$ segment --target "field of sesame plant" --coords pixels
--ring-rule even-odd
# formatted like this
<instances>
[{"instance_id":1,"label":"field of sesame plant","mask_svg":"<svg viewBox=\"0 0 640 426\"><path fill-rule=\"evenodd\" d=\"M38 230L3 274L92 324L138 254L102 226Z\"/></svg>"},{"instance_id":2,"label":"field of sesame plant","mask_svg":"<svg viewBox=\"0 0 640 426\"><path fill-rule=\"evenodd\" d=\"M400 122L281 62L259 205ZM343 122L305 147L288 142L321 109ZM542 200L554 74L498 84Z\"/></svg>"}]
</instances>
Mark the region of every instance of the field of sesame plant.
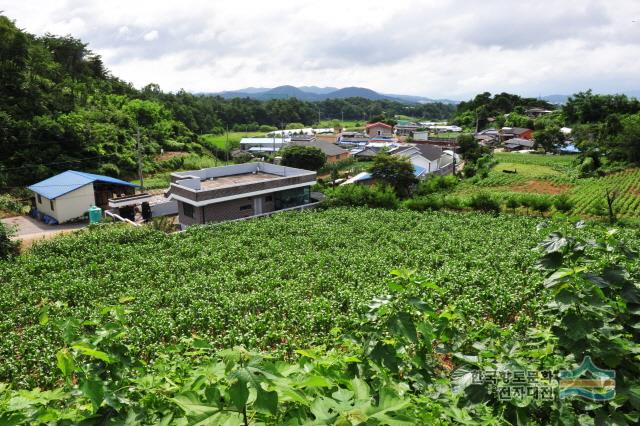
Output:
<instances>
[{"instance_id":1,"label":"field of sesame plant","mask_svg":"<svg viewBox=\"0 0 640 426\"><path fill-rule=\"evenodd\" d=\"M602 225L543 220L525 216L335 208L322 211L284 214L269 218L193 229L175 235L108 224L41 244L25 255L0 263L0 333L0 424L227 424L352 425L549 424L633 424L638 417L637 315L640 310L640 286L638 282L638 231L628 227L608 232ZM558 401L558 371L574 368L586 352L598 366L616 370L615 399L586 403L576 398ZM505 401L494 386L472 382L476 372L499 371L506 373L550 371L551 400L519 395ZM608 382L602 392L613 390Z\"/></svg>"},{"instance_id":2,"label":"field of sesame plant","mask_svg":"<svg viewBox=\"0 0 640 426\"><path fill-rule=\"evenodd\" d=\"M482 322L486 317L507 325L517 318L526 325L539 302L540 273L531 268L537 256L531 250L546 233L535 228L540 220L526 217L492 216L482 214L420 213L401 211L334 209L315 213L278 215L272 218L193 229L171 237L149 230L107 225L36 246L30 253L0 266L0 311L0 332L4 338L0 342L0 380L33 385L50 382L54 368L53 358L61 340L52 325L39 325L38 314L46 304L49 317L91 317L99 306L116 304L123 298L129 301L133 322L128 339L147 358L158 348L193 334L205 336L221 348L241 344L251 348L287 353L297 348L332 342L332 329L350 330L365 311L370 299L383 293L391 270L401 268L416 270L447 290L438 303L452 303L472 321Z\"/></svg>"}]
</instances>

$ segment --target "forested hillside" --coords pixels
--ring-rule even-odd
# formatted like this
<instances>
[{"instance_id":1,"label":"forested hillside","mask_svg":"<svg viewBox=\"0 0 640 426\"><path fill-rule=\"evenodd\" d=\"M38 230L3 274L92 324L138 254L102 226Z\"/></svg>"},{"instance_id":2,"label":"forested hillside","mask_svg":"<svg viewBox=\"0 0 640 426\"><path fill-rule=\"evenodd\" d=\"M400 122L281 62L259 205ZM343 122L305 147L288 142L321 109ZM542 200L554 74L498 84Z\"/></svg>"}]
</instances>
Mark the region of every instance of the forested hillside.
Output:
<instances>
[{"instance_id":1,"label":"forested hillside","mask_svg":"<svg viewBox=\"0 0 640 426\"><path fill-rule=\"evenodd\" d=\"M200 133L219 133L238 124L281 126L292 122L308 125L317 122L319 114L324 118L364 119L380 114L414 114L431 118L446 118L453 113L455 106L438 104L408 106L402 103L385 100L373 101L361 98L337 99L314 103L291 99L278 99L265 102L248 99L225 99L215 96L198 96L182 91L175 93L163 93L158 85L150 84L140 90L110 74L99 56L90 51L87 44L70 36L35 36L18 29L9 18L0 15L0 189L26 185L60 171L72 168L126 178L134 176L137 165L136 132L140 129L144 158L148 164L161 149L202 153L207 150L198 143Z\"/></svg>"}]
</instances>

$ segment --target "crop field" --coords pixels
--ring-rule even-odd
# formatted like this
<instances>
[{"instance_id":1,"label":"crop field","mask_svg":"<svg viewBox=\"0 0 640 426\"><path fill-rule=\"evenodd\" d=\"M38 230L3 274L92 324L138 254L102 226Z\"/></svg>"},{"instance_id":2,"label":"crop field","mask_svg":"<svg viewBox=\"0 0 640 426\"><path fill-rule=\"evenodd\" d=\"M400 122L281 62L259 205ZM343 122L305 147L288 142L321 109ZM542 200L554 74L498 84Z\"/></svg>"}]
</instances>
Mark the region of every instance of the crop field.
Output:
<instances>
[{"instance_id":1,"label":"crop field","mask_svg":"<svg viewBox=\"0 0 640 426\"><path fill-rule=\"evenodd\" d=\"M458 194L469 195L479 191L492 193L499 197L506 197L512 194L530 193L556 195L565 194L574 205L571 214L586 216L593 216L605 201L606 190L616 191L618 195L614 202L614 207L619 216L632 219L640 219L640 169L633 168L601 177L579 178L572 164L576 156L550 156L510 153L494 153L497 163L486 178L477 177L464 182L455 190Z\"/></svg>"},{"instance_id":2,"label":"crop field","mask_svg":"<svg viewBox=\"0 0 640 426\"><path fill-rule=\"evenodd\" d=\"M499 323L527 325L540 304L541 274L532 267L538 255L532 250L547 232L536 228L540 220L524 216L445 213L423 213L369 209L332 209L323 211L277 215L271 218L197 228L169 236L152 230L107 225L35 246L29 253L11 262L0 263L0 335L0 381L10 381L24 386L51 382L55 368L55 353L62 341L52 323L64 317L93 318L99 306L116 304L123 298L132 298L127 307L131 310L132 330L126 339L145 356L152 359L155 349L193 335L205 336L221 348L242 344L252 348L287 354L298 348L333 343L332 329L351 330L373 297L385 294L390 270L401 268L415 270L447 290L442 296L432 296L437 303L454 303L460 313L474 323L490 318ZM49 308L49 325L40 325L38 317L45 302Z\"/></svg>"},{"instance_id":3,"label":"crop field","mask_svg":"<svg viewBox=\"0 0 640 426\"><path fill-rule=\"evenodd\" d=\"M225 133L220 135L206 134L201 136L201 139L204 145L210 147L216 147L225 150L238 148L241 139L247 137L261 137L265 135L264 132L229 132L228 137Z\"/></svg>"}]
</instances>

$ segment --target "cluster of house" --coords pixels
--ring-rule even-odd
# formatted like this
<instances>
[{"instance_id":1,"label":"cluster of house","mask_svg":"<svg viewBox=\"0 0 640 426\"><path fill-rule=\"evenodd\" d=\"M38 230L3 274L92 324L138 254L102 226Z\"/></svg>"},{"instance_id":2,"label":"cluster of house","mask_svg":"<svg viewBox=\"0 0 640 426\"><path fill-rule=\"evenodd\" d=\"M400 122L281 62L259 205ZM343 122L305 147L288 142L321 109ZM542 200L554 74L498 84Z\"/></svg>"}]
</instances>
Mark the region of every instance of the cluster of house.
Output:
<instances>
[{"instance_id":1,"label":"cluster of house","mask_svg":"<svg viewBox=\"0 0 640 426\"><path fill-rule=\"evenodd\" d=\"M287 136L276 137L275 135L270 137L261 137L243 138L240 142L241 150L249 153L255 156L259 156L262 154L273 154L288 146L301 146L314 147L320 149L325 155L327 163L334 163L348 158L350 155L349 151L329 142L318 140L316 134L312 133L294 133Z\"/></svg>"},{"instance_id":2,"label":"cluster of house","mask_svg":"<svg viewBox=\"0 0 640 426\"><path fill-rule=\"evenodd\" d=\"M169 189L160 193L137 193L138 185L111 177L70 170L30 186L35 195L32 214L47 223L62 223L81 218L91 210L96 208L117 219L133 223L138 223L160 216L176 216L181 227L271 214L276 211L307 208L320 200L321 195L312 193L311 188L316 182L316 172L262 162L249 162L235 165L172 173ZM285 146L294 145L316 147L324 153L328 162L333 163L352 157L366 160L384 150L391 155L407 158L413 166L416 177L422 178L430 174L447 174L452 172L459 160L453 149L449 150L431 143L404 143L399 141L392 126L384 123L370 123L363 134L344 131L335 142L318 140L315 133L301 133L264 138L246 138L241 141L242 150L257 154L277 152ZM349 178L341 184L369 183L372 176L365 172Z\"/></svg>"},{"instance_id":3,"label":"cluster of house","mask_svg":"<svg viewBox=\"0 0 640 426\"><path fill-rule=\"evenodd\" d=\"M528 152L533 150L535 146L535 142L532 129L515 127L503 127L500 129L486 129L476 133L475 138L480 145L492 148L500 146L507 151L511 151ZM558 152L569 154L581 152L573 143L571 137L571 128L564 127L559 130L565 137L565 143L558 147Z\"/></svg>"},{"instance_id":4,"label":"cluster of house","mask_svg":"<svg viewBox=\"0 0 640 426\"><path fill-rule=\"evenodd\" d=\"M262 162L250 162L243 164L172 173L169 189L160 194L136 193L137 185L111 177L75 171L67 171L28 187L35 194L32 214L47 223L63 223L85 216L90 209L96 207L117 218L135 223L159 216L177 215L180 226L237 219L268 214L276 211L305 208L319 201L320 195L311 193L311 188L316 182L316 172ZM400 122L394 126L380 122L367 124L363 132L342 132L335 141L318 140L316 128L300 132L288 132L263 138L243 138L240 144L242 150L254 154L274 153L286 146L294 145L316 147L324 153L330 164L352 157L361 160L371 159L383 150L392 155L408 159L413 166L415 177L422 178L431 174L450 174L461 161L455 151L457 146L454 138L437 138L437 132L461 132L461 128L443 123L422 123ZM488 129L478 132L475 137L483 145L490 147L502 146L508 151L525 151L534 148L533 131L526 128L504 127L500 129ZM345 179L341 184L370 183L373 177L367 171ZM547 114L547 110L531 108L527 114ZM562 132L569 137L572 129L562 128ZM402 142L405 136L411 136L411 143ZM571 150L571 144L564 148Z\"/></svg>"},{"instance_id":5,"label":"cluster of house","mask_svg":"<svg viewBox=\"0 0 640 426\"><path fill-rule=\"evenodd\" d=\"M304 209L317 202L319 196L311 193L311 187L316 184L316 172L260 162L251 162L243 164L172 173L169 189L160 194L136 193L138 185L111 177L74 171L67 171L30 186L30 190L35 194L32 215L49 224L62 223L84 218L91 210L103 211L111 217L134 224L160 216L176 216L181 227L198 224L246 218L289 209Z\"/></svg>"}]
</instances>

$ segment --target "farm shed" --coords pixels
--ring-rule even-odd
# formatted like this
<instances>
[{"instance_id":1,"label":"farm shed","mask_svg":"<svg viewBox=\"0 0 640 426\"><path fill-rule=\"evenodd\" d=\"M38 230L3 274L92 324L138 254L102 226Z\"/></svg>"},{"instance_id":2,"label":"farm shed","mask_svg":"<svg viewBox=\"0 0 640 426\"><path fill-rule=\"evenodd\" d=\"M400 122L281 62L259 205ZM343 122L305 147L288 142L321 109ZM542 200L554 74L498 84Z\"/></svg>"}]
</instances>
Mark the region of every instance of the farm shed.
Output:
<instances>
[{"instance_id":1,"label":"farm shed","mask_svg":"<svg viewBox=\"0 0 640 426\"><path fill-rule=\"evenodd\" d=\"M111 177L69 170L28 187L28 189L35 193L35 205L38 215L41 219L46 216L60 223L66 222L83 216L91 206L95 205L104 209L108 209L108 200L122 194L131 195L135 192L137 185Z\"/></svg>"}]
</instances>

